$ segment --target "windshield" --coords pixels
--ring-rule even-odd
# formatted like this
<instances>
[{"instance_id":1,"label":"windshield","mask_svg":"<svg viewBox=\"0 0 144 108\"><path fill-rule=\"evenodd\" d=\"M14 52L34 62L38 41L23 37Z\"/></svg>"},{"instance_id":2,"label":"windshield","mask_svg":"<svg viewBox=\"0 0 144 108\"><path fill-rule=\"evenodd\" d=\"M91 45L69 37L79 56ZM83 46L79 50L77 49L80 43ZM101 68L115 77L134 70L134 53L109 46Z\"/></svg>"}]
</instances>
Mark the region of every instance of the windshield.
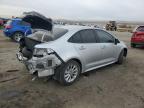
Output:
<instances>
[{"instance_id":1,"label":"windshield","mask_svg":"<svg viewBox=\"0 0 144 108\"><path fill-rule=\"evenodd\" d=\"M37 41L46 42L55 40L61 37L67 33L69 31L66 29L58 28L54 28L53 31L39 31L35 32L32 34L28 36L30 38Z\"/></svg>"}]
</instances>

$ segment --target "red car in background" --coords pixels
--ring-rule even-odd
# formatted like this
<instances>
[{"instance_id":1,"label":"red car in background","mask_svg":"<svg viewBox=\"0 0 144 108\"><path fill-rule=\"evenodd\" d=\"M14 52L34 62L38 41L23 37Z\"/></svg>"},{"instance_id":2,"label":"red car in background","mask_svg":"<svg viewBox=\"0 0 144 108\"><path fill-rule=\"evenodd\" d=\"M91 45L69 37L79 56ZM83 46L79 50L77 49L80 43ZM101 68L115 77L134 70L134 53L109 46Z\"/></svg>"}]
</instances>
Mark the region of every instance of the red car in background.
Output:
<instances>
[{"instance_id":1,"label":"red car in background","mask_svg":"<svg viewBox=\"0 0 144 108\"><path fill-rule=\"evenodd\" d=\"M139 27L135 27L137 28L135 29L131 38L131 47L133 47L133 48L137 46L137 45L144 46L144 26L137 26Z\"/></svg>"},{"instance_id":2,"label":"red car in background","mask_svg":"<svg viewBox=\"0 0 144 108\"><path fill-rule=\"evenodd\" d=\"M0 19L0 26L3 26L4 23L2 19Z\"/></svg>"}]
</instances>

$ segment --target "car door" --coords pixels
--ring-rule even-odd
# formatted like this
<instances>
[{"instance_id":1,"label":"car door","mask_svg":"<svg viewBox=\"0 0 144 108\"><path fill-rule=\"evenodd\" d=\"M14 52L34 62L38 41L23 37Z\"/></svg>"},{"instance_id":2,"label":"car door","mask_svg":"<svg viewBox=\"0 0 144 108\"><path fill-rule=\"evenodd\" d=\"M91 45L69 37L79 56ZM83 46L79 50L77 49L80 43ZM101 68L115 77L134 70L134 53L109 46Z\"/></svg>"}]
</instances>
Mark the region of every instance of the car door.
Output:
<instances>
[{"instance_id":1,"label":"car door","mask_svg":"<svg viewBox=\"0 0 144 108\"><path fill-rule=\"evenodd\" d=\"M98 64L101 59L101 51L99 43L97 43L97 41L95 37L94 31L92 29L88 29L86 30L82 30L78 32L74 35L72 36L74 45L75 48L81 57L85 66L85 68L84 66L85 70L87 70L94 67L98 65Z\"/></svg>"},{"instance_id":2,"label":"car door","mask_svg":"<svg viewBox=\"0 0 144 108\"><path fill-rule=\"evenodd\" d=\"M99 42L102 54L102 63L104 64L108 63L113 62L116 60L116 50L117 46L115 44L115 39L112 35L107 32L106 31L97 29L98 30L95 30L96 33L99 39Z\"/></svg>"}]
</instances>

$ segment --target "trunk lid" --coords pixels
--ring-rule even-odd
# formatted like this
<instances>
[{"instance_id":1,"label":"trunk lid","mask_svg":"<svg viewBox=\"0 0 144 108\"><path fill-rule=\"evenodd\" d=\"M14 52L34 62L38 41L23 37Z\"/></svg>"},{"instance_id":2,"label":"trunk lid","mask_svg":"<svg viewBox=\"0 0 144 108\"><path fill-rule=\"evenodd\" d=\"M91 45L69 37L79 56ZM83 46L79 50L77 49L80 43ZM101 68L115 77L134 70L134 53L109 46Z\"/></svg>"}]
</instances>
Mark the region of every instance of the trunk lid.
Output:
<instances>
[{"instance_id":1,"label":"trunk lid","mask_svg":"<svg viewBox=\"0 0 144 108\"><path fill-rule=\"evenodd\" d=\"M22 20L31 24L32 29L42 29L50 31L52 30L53 23L52 25L52 19L48 18L44 16L39 13L32 11L34 12L24 12L23 15Z\"/></svg>"}]
</instances>

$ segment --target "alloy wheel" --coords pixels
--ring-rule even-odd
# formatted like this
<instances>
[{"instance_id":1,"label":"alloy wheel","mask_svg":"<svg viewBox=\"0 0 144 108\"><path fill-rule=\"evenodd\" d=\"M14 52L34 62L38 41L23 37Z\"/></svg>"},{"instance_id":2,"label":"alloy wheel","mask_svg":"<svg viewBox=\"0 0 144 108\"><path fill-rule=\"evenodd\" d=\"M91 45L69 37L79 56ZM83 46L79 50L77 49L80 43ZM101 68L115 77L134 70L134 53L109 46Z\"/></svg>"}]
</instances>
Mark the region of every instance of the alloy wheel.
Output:
<instances>
[{"instance_id":1,"label":"alloy wheel","mask_svg":"<svg viewBox=\"0 0 144 108\"><path fill-rule=\"evenodd\" d=\"M14 40L17 42L19 42L22 37L23 37L22 33L15 33L14 36Z\"/></svg>"},{"instance_id":2,"label":"alloy wheel","mask_svg":"<svg viewBox=\"0 0 144 108\"><path fill-rule=\"evenodd\" d=\"M70 64L66 69L64 74L64 78L66 82L70 82L69 83L74 81L77 77L79 70L78 66L74 64Z\"/></svg>"}]
</instances>

